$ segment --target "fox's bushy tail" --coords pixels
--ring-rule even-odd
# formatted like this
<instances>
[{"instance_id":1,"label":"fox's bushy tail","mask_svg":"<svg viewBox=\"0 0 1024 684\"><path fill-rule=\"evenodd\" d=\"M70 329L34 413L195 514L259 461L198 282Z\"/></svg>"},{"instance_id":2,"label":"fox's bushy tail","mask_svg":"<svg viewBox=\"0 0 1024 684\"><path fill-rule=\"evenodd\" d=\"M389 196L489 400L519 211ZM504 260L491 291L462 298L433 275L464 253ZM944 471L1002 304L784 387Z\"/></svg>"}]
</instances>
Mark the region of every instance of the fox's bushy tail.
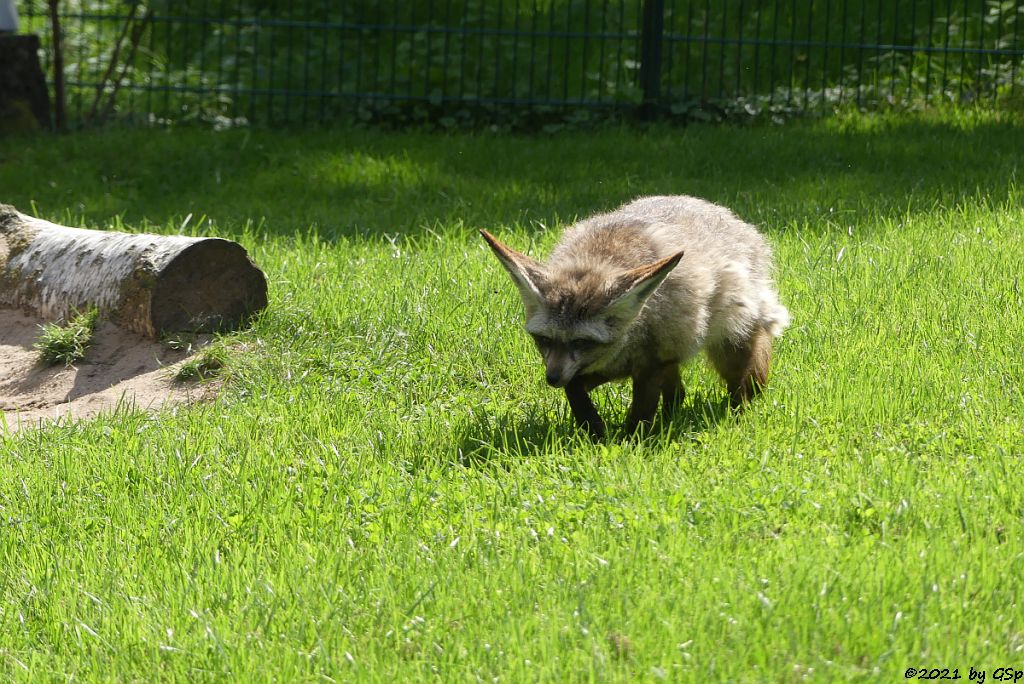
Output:
<instances>
[{"instance_id":1,"label":"fox's bushy tail","mask_svg":"<svg viewBox=\"0 0 1024 684\"><path fill-rule=\"evenodd\" d=\"M773 337L778 337L790 324L790 315L787 308L780 303L774 289L769 289L762 292L762 303L761 310L762 314L760 324Z\"/></svg>"}]
</instances>

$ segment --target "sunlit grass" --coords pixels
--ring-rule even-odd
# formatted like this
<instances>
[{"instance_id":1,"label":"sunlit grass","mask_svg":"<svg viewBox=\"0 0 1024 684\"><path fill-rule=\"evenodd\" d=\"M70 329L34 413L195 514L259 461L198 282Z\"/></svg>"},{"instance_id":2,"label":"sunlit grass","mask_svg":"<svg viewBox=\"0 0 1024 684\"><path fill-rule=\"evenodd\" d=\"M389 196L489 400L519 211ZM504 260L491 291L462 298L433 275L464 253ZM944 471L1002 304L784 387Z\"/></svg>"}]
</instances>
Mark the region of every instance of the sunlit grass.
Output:
<instances>
[{"instance_id":1,"label":"sunlit grass","mask_svg":"<svg viewBox=\"0 0 1024 684\"><path fill-rule=\"evenodd\" d=\"M43 325L34 347L39 353L41 363L45 365L62 365L69 366L83 359L89 346L91 346L96 324L99 317L99 309L91 308L74 316L64 323L48 323Z\"/></svg>"},{"instance_id":2,"label":"sunlit grass","mask_svg":"<svg viewBox=\"0 0 1024 684\"><path fill-rule=\"evenodd\" d=\"M252 329L221 340L230 374L220 400L152 418L136 412L0 438L0 508L7 531L0 539L0 671L12 678L365 680L902 681L907 667L993 668L1024 659L1024 625L1015 607L1024 588L1023 340L1024 195L1015 178L1024 136L1014 122L956 116L913 120L830 121L787 129L698 129L609 133L578 150L572 139L370 135L368 143L334 133L249 134L247 148L322 150L348 178L345 143L381 160L399 159L393 174L378 169L357 208L325 202L336 186L304 189L313 204L297 208L290 163L278 167L284 191L219 194L199 172L162 181L183 204L196 187L215 217L222 196L229 219L193 220L188 230L236 236L269 276L271 304ZM763 225L775 247L779 290L795 321L777 346L769 389L744 415L729 414L724 387L701 362L683 371L689 397L673 420L648 439L593 444L573 430L562 396L545 385L513 288L472 227L482 224L522 248L545 254L569 215L607 208L636 195L670 190L711 196ZM0 174L13 196L98 219L105 196L85 170L123 134L115 131L56 141L74 149L52 195L26 180L52 172L43 162ZM127 223L176 233L183 218L143 180ZM233 163L217 133L184 132L208 169ZM630 393L624 384L597 391L599 407L612 425L622 420ZM429 157L449 174L408 175L412 160ZM143 177L155 176L158 162L135 150ZM19 143L3 142L3 158L27 162ZM264 208L242 216L247 200Z\"/></svg>"},{"instance_id":3,"label":"sunlit grass","mask_svg":"<svg viewBox=\"0 0 1024 684\"><path fill-rule=\"evenodd\" d=\"M207 379L223 374L229 363L229 350L222 345L214 345L202 349L181 364L174 376L176 381L201 380Z\"/></svg>"}]
</instances>

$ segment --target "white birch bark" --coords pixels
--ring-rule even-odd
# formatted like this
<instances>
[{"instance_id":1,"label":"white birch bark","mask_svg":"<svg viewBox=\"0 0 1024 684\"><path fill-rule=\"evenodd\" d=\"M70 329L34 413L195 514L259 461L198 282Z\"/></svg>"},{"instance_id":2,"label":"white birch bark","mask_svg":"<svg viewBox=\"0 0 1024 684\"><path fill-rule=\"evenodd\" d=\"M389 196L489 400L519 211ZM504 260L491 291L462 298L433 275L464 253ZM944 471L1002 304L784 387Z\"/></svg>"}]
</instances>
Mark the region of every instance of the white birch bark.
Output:
<instances>
[{"instance_id":1,"label":"white birch bark","mask_svg":"<svg viewBox=\"0 0 1024 684\"><path fill-rule=\"evenodd\" d=\"M91 306L122 326L153 338L165 332L193 331L204 332L237 328L267 304L266 279L238 243L222 239L97 231L58 225L18 213L12 206L0 205L0 307L21 309L52 321L65 320Z\"/></svg>"}]
</instances>

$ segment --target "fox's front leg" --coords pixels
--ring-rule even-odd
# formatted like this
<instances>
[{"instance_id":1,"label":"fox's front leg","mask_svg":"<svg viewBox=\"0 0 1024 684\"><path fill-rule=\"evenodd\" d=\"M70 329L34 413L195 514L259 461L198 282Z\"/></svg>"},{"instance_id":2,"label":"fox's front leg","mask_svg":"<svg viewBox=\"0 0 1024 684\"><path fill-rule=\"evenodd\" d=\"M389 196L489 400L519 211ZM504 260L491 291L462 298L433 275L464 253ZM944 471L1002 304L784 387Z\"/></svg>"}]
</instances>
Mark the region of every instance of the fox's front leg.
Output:
<instances>
[{"instance_id":1,"label":"fox's front leg","mask_svg":"<svg viewBox=\"0 0 1024 684\"><path fill-rule=\"evenodd\" d=\"M588 393L599 383L587 379L583 377L576 377L566 385L565 392L576 424L587 431L591 438L598 440L603 438L606 432L605 425Z\"/></svg>"},{"instance_id":2,"label":"fox's front leg","mask_svg":"<svg viewBox=\"0 0 1024 684\"><path fill-rule=\"evenodd\" d=\"M671 364L663 370L661 378L661 386L663 402L662 405L662 417L666 422L671 421L677 408L683 401L685 397L685 390L681 380L680 372L678 364Z\"/></svg>"},{"instance_id":3,"label":"fox's front leg","mask_svg":"<svg viewBox=\"0 0 1024 684\"><path fill-rule=\"evenodd\" d=\"M643 371L633 376L633 400L626 419L625 428L627 434L634 432L642 426L649 428L652 423L658 407L659 399L665 394L665 410L670 413L682 398L683 392L677 364L671 364Z\"/></svg>"}]
</instances>

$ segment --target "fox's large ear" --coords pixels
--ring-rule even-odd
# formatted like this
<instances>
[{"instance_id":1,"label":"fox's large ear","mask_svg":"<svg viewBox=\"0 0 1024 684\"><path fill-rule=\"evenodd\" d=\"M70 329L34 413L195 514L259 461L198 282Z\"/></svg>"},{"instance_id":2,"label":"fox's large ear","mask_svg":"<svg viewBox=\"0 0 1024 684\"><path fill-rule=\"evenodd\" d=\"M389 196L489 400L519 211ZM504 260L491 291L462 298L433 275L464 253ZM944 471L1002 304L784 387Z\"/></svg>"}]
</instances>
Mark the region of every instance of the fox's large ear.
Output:
<instances>
[{"instance_id":1,"label":"fox's large ear","mask_svg":"<svg viewBox=\"0 0 1024 684\"><path fill-rule=\"evenodd\" d=\"M685 254L681 251L673 255L649 265L630 270L617 279L611 290L613 299L607 308L607 312L620 319L631 320L638 315L646 301L657 289Z\"/></svg>"},{"instance_id":2,"label":"fox's large ear","mask_svg":"<svg viewBox=\"0 0 1024 684\"><path fill-rule=\"evenodd\" d=\"M542 305L543 299L542 289L545 284L544 268L542 264L527 256L510 249L485 230L481 229L480 232L510 276L519 291L528 315L530 315Z\"/></svg>"}]
</instances>

